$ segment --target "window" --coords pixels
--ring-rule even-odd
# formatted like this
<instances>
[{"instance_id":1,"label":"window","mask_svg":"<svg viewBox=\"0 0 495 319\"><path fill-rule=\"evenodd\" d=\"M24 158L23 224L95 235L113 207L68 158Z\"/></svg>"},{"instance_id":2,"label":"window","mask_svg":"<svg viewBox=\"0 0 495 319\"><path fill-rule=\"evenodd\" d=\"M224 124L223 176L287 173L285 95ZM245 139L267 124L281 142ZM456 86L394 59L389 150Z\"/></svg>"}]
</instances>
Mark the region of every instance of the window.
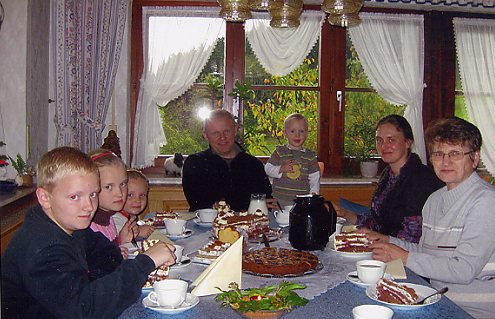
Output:
<instances>
[{"instance_id":1,"label":"window","mask_svg":"<svg viewBox=\"0 0 495 319\"><path fill-rule=\"evenodd\" d=\"M226 23L225 38L219 42L204 69L189 90L180 97L161 107L160 111L168 120L163 121L168 143L161 151L164 155L178 151L187 154L204 149L206 145L201 136L201 126L195 117L195 108L200 105L214 105L226 101L227 105L232 105L232 98L228 95L235 87L234 82L238 80L242 83L250 83L255 95L254 99L245 102L244 112L240 113L244 124L242 128L244 139L250 152L260 156L270 154L275 145L283 143L284 139L281 135L280 126L272 125L276 112L268 117L256 117L278 104L278 99L293 96L298 104L308 105L313 117L309 116L313 135L308 138L308 147L317 150L319 159L325 163L325 174L340 174L346 171L347 159L358 155L356 143L352 138L352 126L356 127L359 119L374 124L375 120L387 114L403 112L404 106L392 106L381 100L371 87L353 50L345 29L331 26L326 22L322 25L322 32L318 43L300 68L285 77L274 77L263 70L253 53L250 42L245 40L244 26L239 23ZM142 19L133 19L131 45L132 56L131 75L131 130L133 125L139 82L143 68L141 47L142 35ZM442 102L448 100L450 93L443 88L429 83L426 98L436 103L423 110L423 117L426 121L453 113L453 106ZM425 55L425 62L429 64L429 69L425 69L425 78L429 79L438 73L438 62L448 50L432 50L433 54ZM133 16L140 16L143 8L149 5L155 6L157 2L142 0L133 5ZM309 76L301 82L293 80L298 72L306 72ZM337 91L344 92L341 112L336 97ZM425 39L426 44L435 48L444 44L433 40ZM434 29L425 30L425 34L446 35ZM373 110L367 114L372 118L362 115L361 111L367 108ZM276 121L282 121L283 115L278 113ZM215 3L201 4L210 7L216 7ZM439 14L432 12L432 21ZM196 6L197 2L186 5Z\"/></svg>"}]
</instances>

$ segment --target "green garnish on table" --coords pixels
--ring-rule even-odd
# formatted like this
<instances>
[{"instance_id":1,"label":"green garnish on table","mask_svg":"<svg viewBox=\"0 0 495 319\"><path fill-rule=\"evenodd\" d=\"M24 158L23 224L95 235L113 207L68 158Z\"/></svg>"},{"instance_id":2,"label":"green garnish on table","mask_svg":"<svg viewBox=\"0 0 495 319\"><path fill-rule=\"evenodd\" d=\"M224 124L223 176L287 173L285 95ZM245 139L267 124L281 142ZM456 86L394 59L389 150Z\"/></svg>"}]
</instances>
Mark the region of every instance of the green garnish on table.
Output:
<instances>
[{"instance_id":1,"label":"green garnish on table","mask_svg":"<svg viewBox=\"0 0 495 319\"><path fill-rule=\"evenodd\" d=\"M282 281L279 285L272 285L261 288L251 288L240 290L237 283L231 283L228 287L232 290L224 291L219 288L216 288L223 292L216 296L216 301L221 302L221 307L229 306L242 313L250 311L254 312L262 310L266 310L270 311L277 310L284 310L291 311L294 307L307 305L308 300L300 296L292 290L305 289L305 285L298 284L286 281Z\"/></svg>"}]
</instances>

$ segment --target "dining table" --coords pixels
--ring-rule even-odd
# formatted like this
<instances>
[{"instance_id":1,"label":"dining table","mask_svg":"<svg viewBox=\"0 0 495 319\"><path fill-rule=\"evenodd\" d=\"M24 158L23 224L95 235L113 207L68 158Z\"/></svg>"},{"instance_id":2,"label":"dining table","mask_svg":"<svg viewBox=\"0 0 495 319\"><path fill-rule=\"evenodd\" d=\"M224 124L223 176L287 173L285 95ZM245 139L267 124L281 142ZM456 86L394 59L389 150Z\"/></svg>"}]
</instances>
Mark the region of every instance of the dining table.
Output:
<instances>
[{"instance_id":1,"label":"dining table","mask_svg":"<svg viewBox=\"0 0 495 319\"><path fill-rule=\"evenodd\" d=\"M364 258L350 257L334 251L329 243L323 251L313 251L319 258L323 268L315 273L297 277L286 278L257 276L243 272L241 288L260 287L266 285L275 285L284 280L306 285L307 289L295 291L310 301L304 306L295 308L290 312L284 314L279 318L310 318L314 319L325 318L353 318L352 311L354 307L366 304L379 305L383 304L367 296L366 289L347 280L347 274L356 270L356 262ZM175 314L164 314L145 307L142 301L150 291L143 290L140 298L132 305L122 312L119 318L127 319L173 318L177 319L190 318L242 318L241 314L228 307L221 307L220 303L215 300L215 295L201 296L197 305L183 312ZM438 302L413 309L404 309L400 307L390 307L394 312L393 319L412 318L418 319L425 318L460 318L473 318L444 295ZM212 229L194 220L189 220L186 227L189 236L185 236L173 239L175 244L184 246L184 255L192 257L196 251L212 239ZM191 262L185 266L177 268L171 266L170 277L184 279L191 283L206 269L207 265ZM407 280L396 280L430 287L428 282L406 267ZM270 243L272 246L290 248L290 244L288 240L288 227L281 229L279 239ZM276 228L276 222L270 211L270 226ZM262 243L250 244L250 249L262 248Z\"/></svg>"}]
</instances>

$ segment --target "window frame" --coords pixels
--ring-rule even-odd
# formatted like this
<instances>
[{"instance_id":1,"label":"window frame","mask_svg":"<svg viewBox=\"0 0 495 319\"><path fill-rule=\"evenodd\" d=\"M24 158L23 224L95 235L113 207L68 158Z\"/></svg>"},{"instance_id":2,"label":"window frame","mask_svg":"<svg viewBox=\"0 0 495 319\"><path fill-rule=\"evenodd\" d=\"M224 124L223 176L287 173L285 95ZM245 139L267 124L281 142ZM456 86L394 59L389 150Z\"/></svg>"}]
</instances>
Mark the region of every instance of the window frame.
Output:
<instances>
[{"instance_id":1,"label":"window frame","mask_svg":"<svg viewBox=\"0 0 495 319\"><path fill-rule=\"evenodd\" d=\"M319 62L318 145L318 159L325 164L325 177L341 175L346 161L344 157L344 125L345 91L363 90L345 87L346 56L345 52L346 32L344 28L331 26L326 20L322 27L320 42ZM455 46L452 20L454 16L492 18L494 17L486 14L473 14L454 12L408 10L377 8L363 8L362 11L407 14L423 14L425 18L425 56L424 77L426 85L423 101L423 121L425 127L432 119L453 115L455 94ZM199 6L218 7L217 2L164 1L154 0L135 0L132 4L131 51L130 116L130 155L132 160L132 146L134 138L134 127L137 101L139 92L139 80L143 71L142 27L142 8L146 6ZM235 79L243 81L245 64L245 36L243 24L227 22L225 44L225 67L224 72L225 92L233 91ZM339 104L335 96L338 90L343 92L342 110L339 111ZM321 10L319 5L305 5L304 10ZM232 103L232 97L225 95L225 103ZM299 89L315 90L315 87Z\"/></svg>"}]
</instances>

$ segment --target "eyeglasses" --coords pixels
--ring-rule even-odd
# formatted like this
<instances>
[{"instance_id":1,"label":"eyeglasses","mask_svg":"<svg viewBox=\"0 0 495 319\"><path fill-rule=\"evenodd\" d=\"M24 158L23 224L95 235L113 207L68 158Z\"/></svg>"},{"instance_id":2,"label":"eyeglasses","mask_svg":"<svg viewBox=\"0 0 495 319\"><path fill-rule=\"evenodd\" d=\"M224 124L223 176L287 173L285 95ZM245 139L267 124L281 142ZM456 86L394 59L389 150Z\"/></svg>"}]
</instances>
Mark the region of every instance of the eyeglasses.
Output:
<instances>
[{"instance_id":1,"label":"eyeglasses","mask_svg":"<svg viewBox=\"0 0 495 319\"><path fill-rule=\"evenodd\" d=\"M465 155L472 153L474 153L474 151L465 152L461 151L453 150L448 153L445 153L441 151L432 152L431 155L431 160L434 161L442 161L446 155L448 156L450 160L455 161L461 160Z\"/></svg>"}]
</instances>

